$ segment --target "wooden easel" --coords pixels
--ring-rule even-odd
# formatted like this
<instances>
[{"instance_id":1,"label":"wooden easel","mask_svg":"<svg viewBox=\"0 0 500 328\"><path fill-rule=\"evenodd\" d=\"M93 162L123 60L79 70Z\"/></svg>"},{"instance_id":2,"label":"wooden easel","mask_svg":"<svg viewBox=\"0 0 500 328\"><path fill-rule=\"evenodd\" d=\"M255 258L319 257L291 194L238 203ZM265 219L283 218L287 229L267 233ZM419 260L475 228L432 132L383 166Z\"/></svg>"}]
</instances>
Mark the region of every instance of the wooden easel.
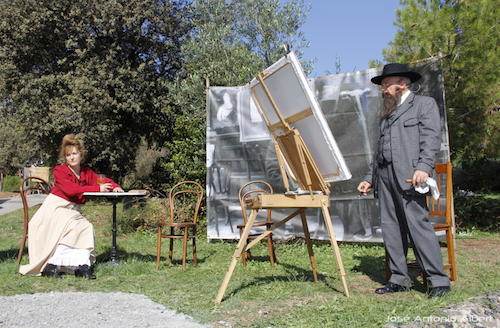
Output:
<instances>
[{"instance_id":1,"label":"wooden easel","mask_svg":"<svg viewBox=\"0 0 500 328\"><path fill-rule=\"evenodd\" d=\"M289 121L296 120L298 116L306 117L313 114L308 110L285 121L262 78L268 73L264 70L257 78L280 120L279 124L271 125L258 99L253 91L257 104L275 141L274 144L285 188L289 191L289 187L285 164L297 180L301 189L308 190L309 194L293 194L275 195L261 194L248 199L245 204L246 209L253 210L239 241L231 262L217 296L215 303L217 304L221 302L237 263L242 253L254 246L259 241L268 236L271 232L284 224L294 217L300 214L315 282L318 282L314 255L305 213L308 208L321 208L346 295L349 299L349 294L343 265L328 209L330 205L328 184L324 180L298 130L290 127ZM246 245L250 231L260 209L280 209L297 209L293 213L273 226L250 243ZM285 131L276 136L276 130Z\"/></svg>"}]
</instances>

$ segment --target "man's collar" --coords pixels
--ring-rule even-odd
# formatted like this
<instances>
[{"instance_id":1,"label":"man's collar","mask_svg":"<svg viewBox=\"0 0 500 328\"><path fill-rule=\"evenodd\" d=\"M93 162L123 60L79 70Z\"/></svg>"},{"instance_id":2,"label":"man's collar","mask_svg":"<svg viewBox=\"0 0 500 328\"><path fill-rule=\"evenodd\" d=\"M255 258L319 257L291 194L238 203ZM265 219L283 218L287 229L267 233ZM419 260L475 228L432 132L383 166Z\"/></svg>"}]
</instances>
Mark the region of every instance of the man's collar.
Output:
<instances>
[{"instance_id":1,"label":"man's collar","mask_svg":"<svg viewBox=\"0 0 500 328\"><path fill-rule=\"evenodd\" d=\"M400 103L399 105L403 104L410 94L412 92L408 90L403 94L402 94Z\"/></svg>"}]
</instances>

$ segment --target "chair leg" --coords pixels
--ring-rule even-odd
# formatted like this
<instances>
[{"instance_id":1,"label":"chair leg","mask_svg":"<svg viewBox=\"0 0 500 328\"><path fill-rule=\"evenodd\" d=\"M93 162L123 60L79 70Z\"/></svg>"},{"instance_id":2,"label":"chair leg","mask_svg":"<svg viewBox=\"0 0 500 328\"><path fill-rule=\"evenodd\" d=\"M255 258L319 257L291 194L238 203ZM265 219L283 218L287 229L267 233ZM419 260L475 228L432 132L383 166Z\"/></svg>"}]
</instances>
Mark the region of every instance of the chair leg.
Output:
<instances>
[{"instance_id":1,"label":"chair leg","mask_svg":"<svg viewBox=\"0 0 500 328\"><path fill-rule=\"evenodd\" d=\"M450 272L450 279L451 281L455 281L457 280L457 276L455 262L454 244L453 239L453 235L451 229L451 228L446 230L447 247L449 263L451 265Z\"/></svg>"},{"instance_id":2,"label":"chair leg","mask_svg":"<svg viewBox=\"0 0 500 328\"><path fill-rule=\"evenodd\" d=\"M197 262L196 245L196 227L193 227L193 242L192 240L193 246L193 258L195 267L197 267Z\"/></svg>"},{"instance_id":3,"label":"chair leg","mask_svg":"<svg viewBox=\"0 0 500 328\"><path fill-rule=\"evenodd\" d=\"M157 252L156 267L157 271L159 268L160 259L161 253L161 228L159 225L158 229L157 244Z\"/></svg>"},{"instance_id":4,"label":"chair leg","mask_svg":"<svg viewBox=\"0 0 500 328\"><path fill-rule=\"evenodd\" d=\"M267 236L268 249L269 247L270 261L271 264L274 268L275 262L275 256L273 244L272 237L272 233ZM269 225L268 228L269 230Z\"/></svg>"},{"instance_id":5,"label":"chair leg","mask_svg":"<svg viewBox=\"0 0 500 328\"><path fill-rule=\"evenodd\" d=\"M169 261L170 265L172 263L173 253L173 245L174 239L172 238L170 238L170 243L169 247L170 245L169 252ZM172 227L171 229L171 233L169 234L173 235L174 233L174 231Z\"/></svg>"},{"instance_id":6,"label":"chair leg","mask_svg":"<svg viewBox=\"0 0 500 328\"><path fill-rule=\"evenodd\" d=\"M186 264L187 249L187 245L188 233L189 231L187 227L185 227L184 230L183 247L183 253L182 264L183 270L185 270Z\"/></svg>"},{"instance_id":7,"label":"chair leg","mask_svg":"<svg viewBox=\"0 0 500 328\"><path fill-rule=\"evenodd\" d=\"M385 251L385 269L386 275L386 279L388 282L392 274L389 267L388 260L388 254L386 248Z\"/></svg>"},{"instance_id":8,"label":"chair leg","mask_svg":"<svg viewBox=\"0 0 500 328\"><path fill-rule=\"evenodd\" d=\"M18 256L17 264L19 265L21 262L23 256L26 240L26 231L23 235L21 244Z\"/></svg>"},{"instance_id":9,"label":"chair leg","mask_svg":"<svg viewBox=\"0 0 500 328\"><path fill-rule=\"evenodd\" d=\"M428 286L428 282L426 278L424 276L423 272L421 272L420 275L422 279L424 287L427 287Z\"/></svg>"},{"instance_id":10,"label":"chair leg","mask_svg":"<svg viewBox=\"0 0 500 328\"><path fill-rule=\"evenodd\" d=\"M247 267L246 266L247 255L249 255L249 251L248 250L244 252L241 257L242 257L243 267ZM241 228L239 229L240 235L240 240L243 232L243 229ZM248 241L247 239L247 243L248 245Z\"/></svg>"}]
</instances>

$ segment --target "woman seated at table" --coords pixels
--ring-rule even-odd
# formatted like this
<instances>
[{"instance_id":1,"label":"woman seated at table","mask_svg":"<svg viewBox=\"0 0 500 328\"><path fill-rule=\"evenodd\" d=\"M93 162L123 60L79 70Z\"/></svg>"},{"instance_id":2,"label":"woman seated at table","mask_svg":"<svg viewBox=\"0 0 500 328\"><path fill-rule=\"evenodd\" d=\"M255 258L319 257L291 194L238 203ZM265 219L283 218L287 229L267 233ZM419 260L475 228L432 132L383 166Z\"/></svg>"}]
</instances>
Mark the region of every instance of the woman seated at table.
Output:
<instances>
[{"instance_id":1,"label":"woman seated at table","mask_svg":"<svg viewBox=\"0 0 500 328\"><path fill-rule=\"evenodd\" d=\"M94 226L80 213L80 205L85 203L84 192L123 192L122 188L107 177L104 184L97 184L98 175L86 166L81 165L85 157L85 149L83 143L73 134L67 134L63 139L59 157L65 160L65 164L59 165L54 168L54 186L44 202L30 221L28 229L28 242L29 264L20 266L19 272L24 275L42 275L47 277L62 278L60 273L69 273L79 277L96 279L91 270L91 266L95 261L94 238Z\"/></svg>"}]
</instances>

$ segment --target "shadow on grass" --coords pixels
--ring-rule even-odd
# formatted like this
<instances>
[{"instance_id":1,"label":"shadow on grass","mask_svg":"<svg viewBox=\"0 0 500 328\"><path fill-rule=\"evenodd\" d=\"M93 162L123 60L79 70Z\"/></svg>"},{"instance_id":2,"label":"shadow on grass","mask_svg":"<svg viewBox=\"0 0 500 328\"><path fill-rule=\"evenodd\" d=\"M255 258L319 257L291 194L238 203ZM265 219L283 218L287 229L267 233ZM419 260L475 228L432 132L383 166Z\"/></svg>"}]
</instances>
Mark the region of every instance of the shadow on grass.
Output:
<instances>
[{"instance_id":1,"label":"shadow on grass","mask_svg":"<svg viewBox=\"0 0 500 328\"><path fill-rule=\"evenodd\" d=\"M0 261L2 262L13 259L17 261L17 257L19 253L19 248L11 248L10 250L6 250L0 251ZM27 256L27 251L25 247L25 250L22 257Z\"/></svg>"},{"instance_id":2,"label":"shadow on grass","mask_svg":"<svg viewBox=\"0 0 500 328\"><path fill-rule=\"evenodd\" d=\"M156 263L156 254L145 254L134 252L127 252L119 249L116 256L118 261L127 261L130 259L134 259L140 262L151 262ZM110 256L110 252L105 252L96 256L96 263L101 264L108 263ZM213 255L211 253L201 258L197 253L197 261L198 265L204 263L209 256ZM172 260L172 265L182 265L182 255L178 258L174 257ZM193 263L193 259L192 254L188 250L188 255L186 259L187 264ZM160 258L160 265L163 263L168 263L168 257L162 256Z\"/></svg>"},{"instance_id":3,"label":"shadow on grass","mask_svg":"<svg viewBox=\"0 0 500 328\"><path fill-rule=\"evenodd\" d=\"M382 284L380 285L385 285L387 282L385 267L385 257L381 256L377 257L367 256L356 256L353 258L359 260L359 265L354 266L351 270L362 273L373 281ZM417 269L409 268L409 275L412 280L413 285L412 289L421 292L425 293L427 290L427 288L419 278L420 276L420 271Z\"/></svg>"},{"instance_id":4,"label":"shadow on grass","mask_svg":"<svg viewBox=\"0 0 500 328\"><path fill-rule=\"evenodd\" d=\"M275 284L277 281L282 282L289 282L296 277L304 277L304 279L295 279L298 281L302 281L315 282L312 268L305 269L297 267L297 266L285 263L279 263L290 274L284 275L274 275L255 277L249 281L233 289L227 288L224 294L227 295L234 295L243 290L256 286L271 284ZM345 293L343 289L338 289L329 282L333 277L329 275L324 275L317 272L318 282L322 282L333 290L341 294ZM246 263L260 261L265 262L269 262L269 257L261 256L252 256L251 260ZM222 301L228 300L228 297L223 297ZM340 277L333 278L340 281ZM241 261L237 264L242 266Z\"/></svg>"}]
</instances>

